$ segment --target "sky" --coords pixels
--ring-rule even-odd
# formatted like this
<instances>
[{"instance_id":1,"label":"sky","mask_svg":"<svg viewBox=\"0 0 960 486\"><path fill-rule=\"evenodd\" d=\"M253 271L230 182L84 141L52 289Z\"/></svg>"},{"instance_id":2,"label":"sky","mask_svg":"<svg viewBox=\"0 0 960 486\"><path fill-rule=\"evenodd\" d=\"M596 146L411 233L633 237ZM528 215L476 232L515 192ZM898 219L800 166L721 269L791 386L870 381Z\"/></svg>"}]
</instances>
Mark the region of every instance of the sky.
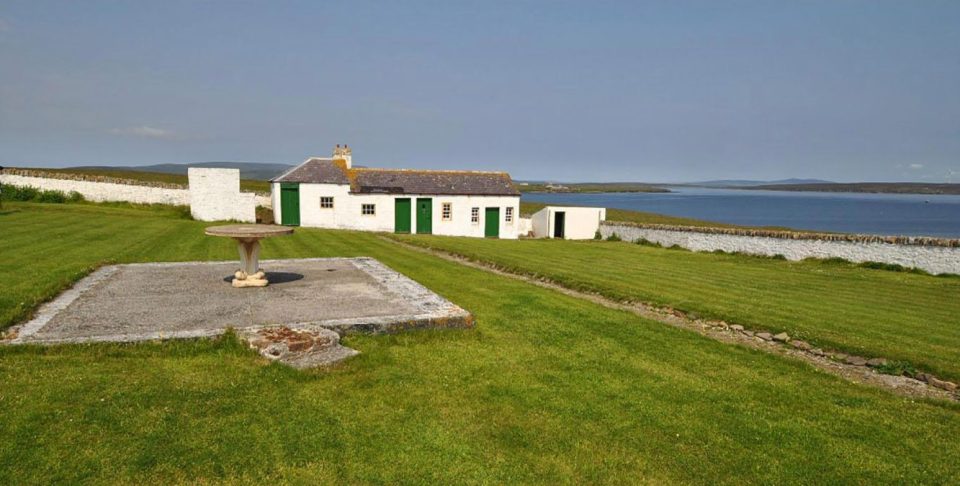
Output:
<instances>
[{"instance_id":1,"label":"sky","mask_svg":"<svg viewBox=\"0 0 960 486\"><path fill-rule=\"evenodd\" d=\"M241 161L295 164L312 155L327 156L337 142L352 146L354 164L378 167L505 170L520 180L677 182L717 179L818 178L839 181L960 181L960 1L628 1L412 1L396 2L82 1L0 1L0 165L30 167Z\"/></svg>"}]
</instances>

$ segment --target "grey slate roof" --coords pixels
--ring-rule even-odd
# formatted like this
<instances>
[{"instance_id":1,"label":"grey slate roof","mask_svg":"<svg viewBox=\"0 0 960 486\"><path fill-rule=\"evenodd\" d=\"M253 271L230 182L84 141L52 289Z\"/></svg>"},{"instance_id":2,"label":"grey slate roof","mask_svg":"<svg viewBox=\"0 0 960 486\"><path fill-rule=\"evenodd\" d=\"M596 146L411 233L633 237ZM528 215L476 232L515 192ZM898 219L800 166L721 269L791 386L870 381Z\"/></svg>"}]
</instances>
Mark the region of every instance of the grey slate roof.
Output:
<instances>
[{"instance_id":1,"label":"grey slate roof","mask_svg":"<svg viewBox=\"0 0 960 486\"><path fill-rule=\"evenodd\" d=\"M350 184L352 193L371 194L379 193L390 194L515 196L520 196L509 175L503 172L417 170L356 168L347 170L341 161L313 158L271 181L276 182L322 183L337 184Z\"/></svg>"},{"instance_id":2,"label":"grey slate roof","mask_svg":"<svg viewBox=\"0 0 960 486\"><path fill-rule=\"evenodd\" d=\"M354 169L353 175L352 193L371 193L461 195L519 196L508 173L500 172L440 171L417 170L364 169Z\"/></svg>"},{"instance_id":3,"label":"grey slate roof","mask_svg":"<svg viewBox=\"0 0 960 486\"><path fill-rule=\"evenodd\" d=\"M337 164L331 159L311 158L302 164L270 181L275 182L325 183L333 184L349 184L349 180L343 168Z\"/></svg>"}]
</instances>

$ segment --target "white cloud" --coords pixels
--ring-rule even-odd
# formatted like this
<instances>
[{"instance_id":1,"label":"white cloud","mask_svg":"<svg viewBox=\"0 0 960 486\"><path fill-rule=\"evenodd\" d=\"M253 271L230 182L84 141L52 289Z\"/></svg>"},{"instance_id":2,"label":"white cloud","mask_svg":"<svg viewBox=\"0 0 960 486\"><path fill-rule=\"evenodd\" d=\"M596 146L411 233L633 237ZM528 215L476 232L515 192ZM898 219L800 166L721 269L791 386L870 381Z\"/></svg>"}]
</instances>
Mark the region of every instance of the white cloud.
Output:
<instances>
[{"instance_id":1,"label":"white cloud","mask_svg":"<svg viewBox=\"0 0 960 486\"><path fill-rule=\"evenodd\" d=\"M114 128L109 130L109 133L122 136L132 136L145 138L162 139L171 139L175 138L175 133L171 131L148 126L134 126L136 127Z\"/></svg>"},{"instance_id":2,"label":"white cloud","mask_svg":"<svg viewBox=\"0 0 960 486\"><path fill-rule=\"evenodd\" d=\"M909 168L915 170L923 169L925 165L917 163L913 163L909 165Z\"/></svg>"}]
</instances>

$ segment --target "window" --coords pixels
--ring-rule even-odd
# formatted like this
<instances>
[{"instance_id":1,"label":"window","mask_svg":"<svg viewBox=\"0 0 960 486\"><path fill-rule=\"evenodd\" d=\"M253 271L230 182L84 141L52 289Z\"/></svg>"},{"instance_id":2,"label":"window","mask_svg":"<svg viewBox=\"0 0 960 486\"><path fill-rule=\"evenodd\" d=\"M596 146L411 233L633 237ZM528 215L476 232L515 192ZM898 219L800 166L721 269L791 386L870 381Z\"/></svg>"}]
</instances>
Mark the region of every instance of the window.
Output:
<instances>
[{"instance_id":1,"label":"window","mask_svg":"<svg viewBox=\"0 0 960 486\"><path fill-rule=\"evenodd\" d=\"M480 207L473 207L471 210L471 222L475 224L479 224L480 219L479 212Z\"/></svg>"},{"instance_id":2,"label":"window","mask_svg":"<svg viewBox=\"0 0 960 486\"><path fill-rule=\"evenodd\" d=\"M334 206L334 198L332 197L320 197L320 206L321 208L332 209Z\"/></svg>"},{"instance_id":3,"label":"window","mask_svg":"<svg viewBox=\"0 0 960 486\"><path fill-rule=\"evenodd\" d=\"M361 214L364 215L376 215L375 204L362 204L361 207Z\"/></svg>"},{"instance_id":4,"label":"window","mask_svg":"<svg viewBox=\"0 0 960 486\"><path fill-rule=\"evenodd\" d=\"M505 222L509 223L513 221L513 207L506 207L505 210Z\"/></svg>"},{"instance_id":5,"label":"window","mask_svg":"<svg viewBox=\"0 0 960 486\"><path fill-rule=\"evenodd\" d=\"M452 221L452 203L442 203L442 221Z\"/></svg>"}]
</instances>

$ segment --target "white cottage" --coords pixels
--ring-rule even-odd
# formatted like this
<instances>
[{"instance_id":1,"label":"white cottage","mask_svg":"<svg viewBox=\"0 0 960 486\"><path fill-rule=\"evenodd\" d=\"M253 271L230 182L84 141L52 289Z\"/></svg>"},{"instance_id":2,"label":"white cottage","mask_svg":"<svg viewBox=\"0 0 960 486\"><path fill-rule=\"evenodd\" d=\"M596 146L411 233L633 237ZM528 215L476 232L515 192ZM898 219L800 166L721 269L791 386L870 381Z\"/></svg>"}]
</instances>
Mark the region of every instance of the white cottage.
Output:
<instances>
[{"instance_id":1,"label":"white cottage","mask_svg":"<svg viewBox=\"0 0 960 486\"><path fill-rule=\"evenodd\" d=\"M311 157L298 166L271 180L272 201L275 221L285 225L390 232L517 239L518 235L519 203L520 195L507 172L499 172L352 168L351 149L337 145L331 158Z\"/></svg>"}]
</instances>

